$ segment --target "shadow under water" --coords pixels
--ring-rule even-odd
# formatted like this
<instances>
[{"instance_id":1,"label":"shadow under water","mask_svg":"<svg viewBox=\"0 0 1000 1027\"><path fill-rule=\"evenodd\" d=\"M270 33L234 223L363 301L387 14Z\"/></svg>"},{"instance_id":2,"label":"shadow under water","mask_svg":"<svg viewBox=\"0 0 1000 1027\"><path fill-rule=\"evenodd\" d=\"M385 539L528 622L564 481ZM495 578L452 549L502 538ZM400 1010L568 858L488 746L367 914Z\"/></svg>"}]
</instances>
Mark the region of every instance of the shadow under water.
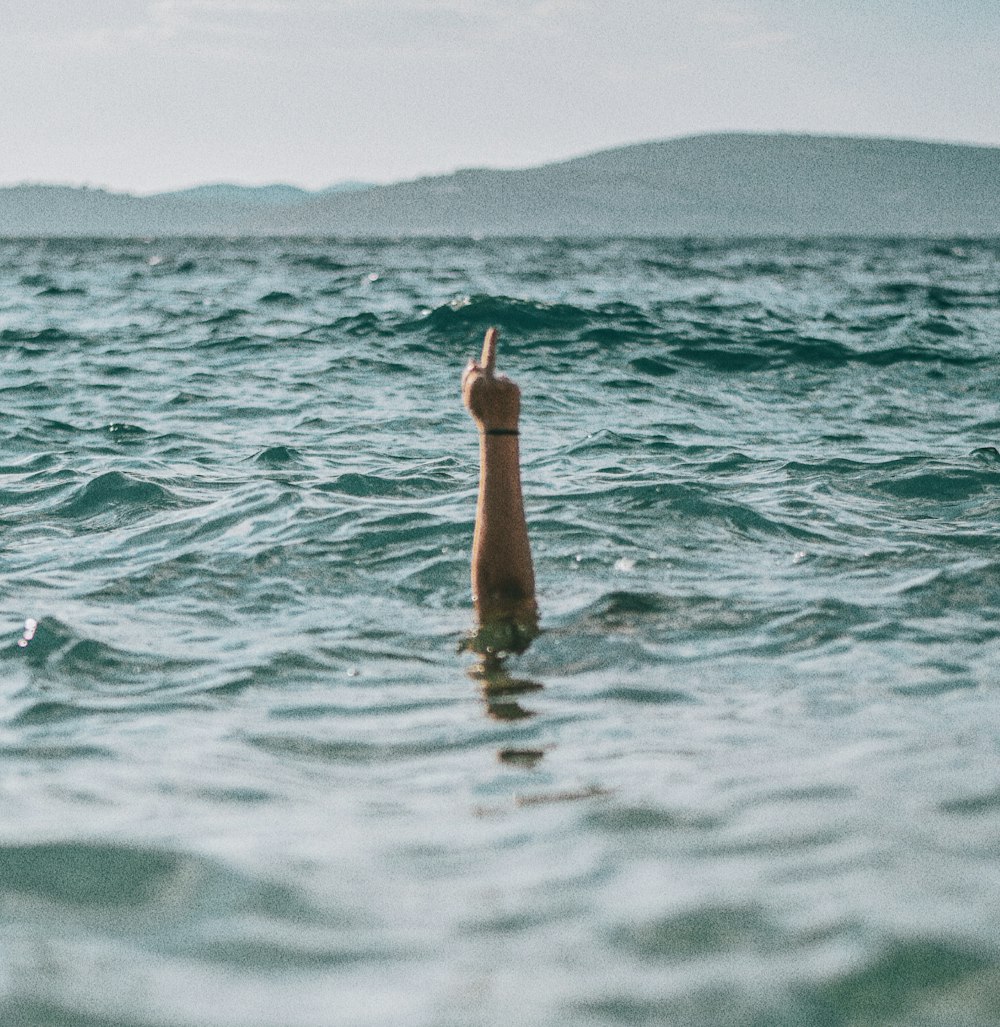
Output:
<instances>
[{"instance_id":1,"label":"shadow under water","mask_svg":"<svg viewBox=\"0 0 1000 1027\"><path fill-rule=\"evenodd\" d=\"M511 676L505 666L506 657L493 654L484 654L482 659L467 671L469 677L478 682L487 708L488 715L497 720L521 720L535 715L534 711L526 709L517 701L517 697L542 690L543 685L533 680Z\"/></svg>"},{"instance_id":2,"label":"shadow under water","mask_svg":"<svg viewBox=\"0 0 1000 1027\"><path fill-rule=\"evenodd\" d=\"M478 655L480 660L467 669L468 676L479 684L488 716L495 720L513 722L527 719L536 715L536 711L524 707L518 698L543 690L543 684L530 679L512 676L507 669L506 662L511 655L523 653L539 633L537 626L526 626L513 621L500 624L482 625L465 639L461 649ZM544 757L544 749L502 748L497 755L502 762L523 767L533 767Z\"/></svg>"}]
</instances>

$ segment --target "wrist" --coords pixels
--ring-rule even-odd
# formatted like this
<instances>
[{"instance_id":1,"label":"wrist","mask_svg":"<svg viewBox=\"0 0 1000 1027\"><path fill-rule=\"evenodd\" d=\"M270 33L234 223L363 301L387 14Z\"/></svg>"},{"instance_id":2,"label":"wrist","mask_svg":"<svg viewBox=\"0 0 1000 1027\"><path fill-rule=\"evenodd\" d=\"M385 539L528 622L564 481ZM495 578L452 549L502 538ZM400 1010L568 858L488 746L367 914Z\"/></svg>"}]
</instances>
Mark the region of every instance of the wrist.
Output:
<instances>
[{"instance_id":1,"label":"wrist","mask_svg":"<svg viewBox=\"0 0 1000 1027\"><path fill-rule=\"evenodd\" d=\"M511 436L515 437L519 435L519 431L517 427L480 427L481 434L485 436L493 436L498 437Z\"/></svg>"}]
</instances>

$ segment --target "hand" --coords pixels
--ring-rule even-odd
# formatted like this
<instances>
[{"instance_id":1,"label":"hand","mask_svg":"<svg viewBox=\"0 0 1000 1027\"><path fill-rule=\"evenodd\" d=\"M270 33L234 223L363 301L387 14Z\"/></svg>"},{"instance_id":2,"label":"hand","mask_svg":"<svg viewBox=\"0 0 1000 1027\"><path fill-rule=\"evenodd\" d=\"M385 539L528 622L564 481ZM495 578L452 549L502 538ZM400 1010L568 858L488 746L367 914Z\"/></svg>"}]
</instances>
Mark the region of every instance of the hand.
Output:
<instances>
[{"instance_id":1,"label":"hand","mask_svg":"<svg viewBox=\"0 0 1000 1027\"><path fill-rule=\"evenodd\" d=\"M496 328L490 328L486 333L480 362L470 361L463 374L462 381L462 392L465 405L481 430L517 430L520 409L520 391L517 385L506 376L495 374L495 367L498 332Z\"/></svg>"}]
</instances>

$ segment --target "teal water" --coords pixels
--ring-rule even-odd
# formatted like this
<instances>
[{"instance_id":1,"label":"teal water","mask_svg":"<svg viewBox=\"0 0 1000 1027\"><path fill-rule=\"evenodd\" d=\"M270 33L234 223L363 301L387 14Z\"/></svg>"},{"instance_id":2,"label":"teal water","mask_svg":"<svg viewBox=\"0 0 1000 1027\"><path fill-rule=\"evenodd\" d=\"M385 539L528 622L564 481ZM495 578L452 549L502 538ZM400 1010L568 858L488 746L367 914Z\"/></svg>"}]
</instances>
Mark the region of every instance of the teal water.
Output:
<instances>
[{"instance_id":1,"label":"teal water","mask_svg":"<svg viewBox=\"0 0 1000 1027\"><path fill-rule=\"evenodd\" d=\"M882 1025L969 1027L1000 1022L1000 523L1000 244L987 242L397 241L0 241L0 660L0 1023L24 1025L420 1025L527 1024ZM522 465L544 632L508 669L510 684L485 694L460 643L471 625L468 572L478 457L475 432L458 399L459 372L490 324L501 328L500 365L523 387Z\"/></svg>"}]
</instances>

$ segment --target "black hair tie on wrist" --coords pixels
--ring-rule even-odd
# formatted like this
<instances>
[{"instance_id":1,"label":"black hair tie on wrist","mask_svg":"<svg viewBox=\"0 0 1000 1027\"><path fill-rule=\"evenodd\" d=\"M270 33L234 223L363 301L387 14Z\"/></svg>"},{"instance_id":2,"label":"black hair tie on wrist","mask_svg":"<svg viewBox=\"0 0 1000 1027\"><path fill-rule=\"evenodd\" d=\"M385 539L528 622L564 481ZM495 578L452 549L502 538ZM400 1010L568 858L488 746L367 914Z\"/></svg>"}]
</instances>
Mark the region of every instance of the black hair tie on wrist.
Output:
<instances>
[{"instance_id":1,"label":"black hair tie on wrist","mask_svg":"<svg viewBox=\"0 0 1000 1027\"><path fill-rule=\"evenodd\" d=\"M491 429L484 429L482 434L494 436L515 436L519 435L519 431L516 429L500 428L493 428Z\"/></svg>"}]
</instances>

